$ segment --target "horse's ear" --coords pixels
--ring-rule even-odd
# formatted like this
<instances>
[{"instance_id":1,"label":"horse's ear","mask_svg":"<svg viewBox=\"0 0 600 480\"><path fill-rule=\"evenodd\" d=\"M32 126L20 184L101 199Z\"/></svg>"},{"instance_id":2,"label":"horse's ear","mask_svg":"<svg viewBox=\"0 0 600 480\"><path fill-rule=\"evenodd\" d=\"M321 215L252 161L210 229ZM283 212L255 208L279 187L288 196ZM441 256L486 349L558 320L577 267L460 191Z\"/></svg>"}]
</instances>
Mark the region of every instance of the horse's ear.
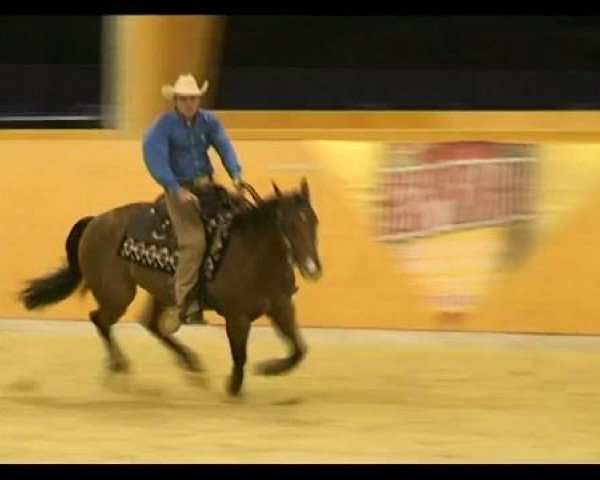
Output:
<instances>
[{"instance_id":1,"label":"horse's ear","mask_svg":"<svg viewBox=\"0 0 600 480\"><path fill-rule=\"evenodd\" d=\"M282 192L281 191L274 181L272 181L272 183L276 196L280 197L282 196Z\"/></svg>"},{"instance_id":2,"label":"horse's ear","mask_svg":"<svg viewBox=\"0 0 600 480\"><path fill-rule=\"evenodd\" d=\"M310 200L310 193L308 183L306 179L306 177L303 177L301 181L301 190L302 194L306 197L307 200Z\"/></svg>"}]
</instances>

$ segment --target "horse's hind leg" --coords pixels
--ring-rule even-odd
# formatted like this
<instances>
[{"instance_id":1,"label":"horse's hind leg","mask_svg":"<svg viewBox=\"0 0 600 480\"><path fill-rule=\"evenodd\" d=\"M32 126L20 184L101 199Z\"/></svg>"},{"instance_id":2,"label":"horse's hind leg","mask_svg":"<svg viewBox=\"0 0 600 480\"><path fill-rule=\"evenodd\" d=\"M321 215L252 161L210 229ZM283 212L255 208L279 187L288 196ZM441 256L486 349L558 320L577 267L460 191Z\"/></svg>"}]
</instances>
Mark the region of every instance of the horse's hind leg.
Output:
<instances>
[{"instance_id":1,"label":"horse's hind leg","mask_svg":"<svg viewBox=\"0 0 600 480\"><path fill-rule=\"evenodd\" d=\"M90 312L89 316L91 321L95 326L105 346L109 356L108 361L108 369L113 372L126 372L130 369L127 361L115 339L113 337L111 330L112 326L124 312L115 317L114 315L107 314L105 310L101 307L100 309Z\"/></svg>"},{"instance_id":2,"label":"horse's hind leg","mask_svg":"<svg viewBox=\"0 0 600 480\"><path fill-rule=\"evenodd\" d=\"M167 347L176 354L179 361L185 370L193 372L202 372L201 365L197 356L193 351L171 336L164 333L160 326L160 322L161 316L165 310L165 305L153 297L149 300L152 302L150 310L150 317L147 322L143 322L143 326L157 338Z\"/></svg>"},{"instance_id":3,"label":"horse's hind leg","mask_svg":"<svg viewBox=\"0 0 600 480\"><path fill-rule=\"evenodd\" d=\"M120 281L117 279L113 279L110 284L104 283L104 287L101 291L92 287L92 291L97 301L100 308L90 313L90 319L94 324L99 334L105 345L109 356L108 363L109 370L116 372L127 372L129 368L128 363L119 346L113 336L111 330L112 326L119 320L135 297L135 285L125 281ZM106 289L106 285L110 285L110 289Z\"/></svg>"},{"instance_id":4,"label":"horse's hind leg","mask_svg":"<svg viewBox=\"0 0 600 480\"><path fill-rule=\"evenodd\" d=\"M295 310L291 298L285 297L277 301L267 313L273 324L278 334L285 339L291 348L291 352L289 356L281 359L272 359L261 362L256 366L256 372L263 375L277 375L289 372L292 369L297 366L304 357L307 349L305 344L301 338L296 321Z\"/></svg>"}]
</instances>

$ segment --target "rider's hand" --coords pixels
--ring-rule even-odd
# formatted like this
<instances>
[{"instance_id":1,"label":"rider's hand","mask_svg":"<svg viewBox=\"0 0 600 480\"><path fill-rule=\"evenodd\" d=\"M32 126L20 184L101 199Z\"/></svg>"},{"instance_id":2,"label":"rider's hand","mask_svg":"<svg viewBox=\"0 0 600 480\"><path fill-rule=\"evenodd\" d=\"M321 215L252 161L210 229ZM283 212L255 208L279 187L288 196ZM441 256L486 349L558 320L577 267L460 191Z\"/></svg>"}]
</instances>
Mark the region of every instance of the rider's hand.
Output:
<instances>
[{"instance_id":1,"label":"rider's hand","mask_svg":"<svg viewBox=\"0 0 600 480\"><path fill-rule=\"evenodd\" d=\"M244 192L243 183L244 183L242 179L241 178L237 178L233 180L234 186L236 190L237 193L241 196L243 196Z\"/></svg>"}]
</instances>

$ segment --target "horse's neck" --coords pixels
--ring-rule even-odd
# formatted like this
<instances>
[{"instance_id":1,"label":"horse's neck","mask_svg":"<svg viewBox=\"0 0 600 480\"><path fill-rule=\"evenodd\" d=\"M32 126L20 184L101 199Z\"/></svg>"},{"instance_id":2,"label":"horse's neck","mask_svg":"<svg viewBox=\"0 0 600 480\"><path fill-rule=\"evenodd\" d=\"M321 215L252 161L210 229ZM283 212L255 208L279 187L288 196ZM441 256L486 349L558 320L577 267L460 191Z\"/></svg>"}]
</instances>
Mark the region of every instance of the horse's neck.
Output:
<instances>
[{"instance_id":1,"label":"horse's neck","mask_svg":"<svg viewBox=\"0 0 600 480\"><path fill-rule=\"evenodd\" d=\"M271 259L275 256L280 256L286 259L286 247L280 231L277 225L275 211L268 207L269 211L262 212L249 222L242 228L237 231L240 241L246 245L252 252L262 256L267 256Z\"/></svg>"},{"instance_id":2,"label":"horse's neck","mask_svg":"<svg viewBox=\"0 0 600 480\"><path fill-rule=\"evenodd\" d=\"M267 254L271 252L276 253L285 252L285 246L283 238L275 222L275 221L270 222L263 219L260 223L248 226L244 232L245 240L255 245L255 251L260 251L265 250Z\"/></svg>"}]
</instances>

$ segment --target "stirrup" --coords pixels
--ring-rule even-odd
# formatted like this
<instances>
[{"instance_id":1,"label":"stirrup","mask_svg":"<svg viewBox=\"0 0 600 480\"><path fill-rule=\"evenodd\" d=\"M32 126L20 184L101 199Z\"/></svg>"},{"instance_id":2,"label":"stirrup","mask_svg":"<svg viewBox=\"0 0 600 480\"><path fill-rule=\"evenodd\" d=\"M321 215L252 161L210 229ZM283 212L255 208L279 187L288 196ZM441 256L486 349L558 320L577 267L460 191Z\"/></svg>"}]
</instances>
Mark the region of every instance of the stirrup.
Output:
<instances>
[{"instance_id":1,"label":"stirrup","mask_svg":"<svg viewBox=\"0 0 600 480\"><path fill-rule=\"evenodd\" d=\"M178 314L179 319L182 324L205 324L206 322L203 316L203 310L200 304L196 299L187 305L185 309L180 309Z\"/></svg>"},{"instance_id":2,"label":"stirrup","mask_svg":"<svg viewBox=\"0 0 600 480\"><path fill-rule=\"evenodd\" d=\"M194 312L187 316L186 319L186 324L189 325L204 325L208 323L204 317L203 314L202 309L198 311Z\"/></svg>"}]
</instances>

